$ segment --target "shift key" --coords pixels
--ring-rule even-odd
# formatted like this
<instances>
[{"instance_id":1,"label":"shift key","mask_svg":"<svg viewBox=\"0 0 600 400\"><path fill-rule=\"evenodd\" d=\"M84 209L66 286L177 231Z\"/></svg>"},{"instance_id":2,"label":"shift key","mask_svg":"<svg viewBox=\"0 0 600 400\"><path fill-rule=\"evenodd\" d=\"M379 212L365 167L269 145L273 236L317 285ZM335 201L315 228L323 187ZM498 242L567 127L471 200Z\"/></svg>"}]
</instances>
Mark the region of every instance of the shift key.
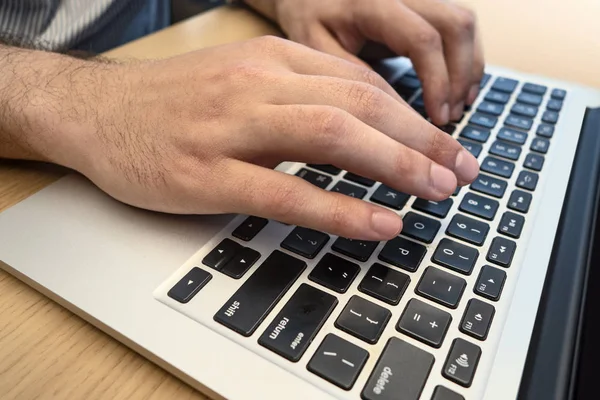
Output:
<instances>
[{"instance_id":1,"label":"shift key","mask_svg":"<svg viewBox=\"0 0 600 400\"><path fill-rule=\"evenodd\" d=\"M338 303L336 297L315 288L307 284L302 284L267 328L258 341L261 345L294 362L298 361L314 338L325 321Z\"/></svg>"},{"instance_id":2,"label":"shift key","mask_svg":"<svg viewBox=\"0 0 600 400\"><path fill-rule=\"evenodd\" d=\"M387 343L362 393L362 398L366 400L418 400L434 363L434 357L429 353L393 336Z\"/></svg>"},{"instance_id":3,"label":"shift key","mask_svg":"<svg viewBox=\"0 0 600 400\"><path fill-rule=\"evenodd\" d=\"M250 336L306 268L306 263L276 249L258 268L214 316L214 320L244 336Z\"/></svg>"}]
</instances>

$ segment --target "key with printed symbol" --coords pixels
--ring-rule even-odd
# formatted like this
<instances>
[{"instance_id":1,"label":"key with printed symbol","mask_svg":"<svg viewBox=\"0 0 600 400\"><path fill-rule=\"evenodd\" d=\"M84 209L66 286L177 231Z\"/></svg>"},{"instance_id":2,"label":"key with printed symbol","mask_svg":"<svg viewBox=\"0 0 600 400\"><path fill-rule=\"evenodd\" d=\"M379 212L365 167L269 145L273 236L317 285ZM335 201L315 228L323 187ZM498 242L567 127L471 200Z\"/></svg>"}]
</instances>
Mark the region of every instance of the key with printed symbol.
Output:
<instances>
[{"instance_id":1,"label":"key with printed symbol","mask_svg":"<svg viewBox=\"0 0 600 400\"><path fill-rule=\"evenodd\" d=\"M538 137L533 140L530 147L531 150L534 151L544 154L546 154L549 148L550 143L548 139Z\"/></svg>"},{"instance_id":2,"label":"key with printed symbol","mask_svg":"<svg viewBox=\"0 0 600 400\"><path fill-rule=\"evenodd\" d=\"M553 125L541 124L537 127L536 133L537 135L542 136L548 138L552 138L555 128Z\"/></svg>"},{"instance_id":3,"label":"key with printed symbol","mask_svg":"<svg viewBox=\"0 0 600 400\"><path fill-rule=\"evenodd\" d=\"M206 255L202 261L203 264L217 270L221 270L223 266L233 258L243 247L238 243L226 238L221 241L211 252Z\"/></svg>"},{"instance_id":4,"label":"key with printed symbol","mask_svg":"<svg viewBox=\"0 0 600 400\"><path fill-rule=\"evenodd\" d=\"M416 291L418 294L435 302L453 309L457 307L466 285L466 281L459 277L437 268L431 266L426 269L417 286Z\"/></svg>"},{"instance_id":5,"label":"key with printed symbol","mask_svg":"<svg viewBox=\"0 0 600 400\"><path fill-rule=\"evenodd\" d=\"M511 111L511 113L522 116L532 118L536 116L538 111L538 107L532 105L528 105L521 103L516 103L512 106Z\"/></svg>"},{"instance_id":6,"label":"key with printed symbol","mask_svg":"<svg viewBox=\"0 0 600 400\"><path fill-rule=\"evenodd\" d=\"M502 237L495 237L490 246L487 256L487 260L503 267L508 268L512 261L516 248L516 243L510 240L506 239Z\"/></svg>"},{"instance_id":7,"label":"key with printed symbol","mask_svg":"<svg viewBox=\"0 0 600 400\"><path fill-rule=\"evenodd\" d=\"M477 339L484 341L487 337L495 312L495 308L489 304L477 299L471 299L468 303L459 329L464 333Z\"/></svg>"},{"instance_id":8,"label":"key with printed symbol","mask_svg":"<svg viewBox=\"0 0 600 400\"><path fill-rule=\"evenodd\" d=\"M549 124L555 124L558 120L559 115L558 113L554 111L546 110L542 115L542 121Z\"/></svg>"},{"instance_id":9,"label":"key with printed symbol","mask_svg":"<svg viewBox=\"0 0 600 400\"><path fill-rule=\"evenodd\" d=\"M248 247L245 247L238 252L236 254L230 261L225 264L221 270L221 272L235 279L240 279L256 262L260 257L260 253Z\"/></svg>"},{"instance_id":10,"label":"key with printed symbol","mask_svg":"<svg viewBox=\"0 0 600 400\"><path fill-rule=\"evenodd\" d=\"M481 270L476 282L474 289L475 293L481 296L494 301L499 301L506 277L506 273L500 269L488 265L484 265Z\"/></svg>"},{"instance_id":11,"label":"key with printed symbol","mask_svg":"<svg viewBox=\"0 0 600 400\"><path fill-rule=\"evenodd\" d=\"M232 232L232 236L245 241L250 241L267 225L268 221L267 219L254 216L249 216L245 221Z\"/></svg>"},{"instance_id":12,"label":"key with printed symbol","mask_svg":"<svg viewBox=\"0 0 600 400\"><path fill-rule=\"evenodd\" d=\"M423 245L401 237L396 237L386 243L378 257L380 260L411 272L415 272L418 268L426 253L427 248Z\"/></svg>"},{"instance_id":13,"label":"key with printed symbol","mask_svg":"<svg viewBox=\"0 0 600 400\"><path fill-rule=\"evenodd\" d=\"M463 215L458 213L452 219L447 228L446 233L451 236L461 239L469 243L481 246L484 242L489 231L489 226L488 224Z\"/></svg>"},{"instance_id":14,"label":"key with printed symbol","mask_svg":"<svg viewBox=\"0 0 600 400\"><path fill-rule=\"evenodd\" d=\"M342 254L360 261L367 261L379 243L380 242L355 240L341 237L337 237L339 238L334 242L332 246L332 250Z\"/></svg>"},{"instance_id":15,"label":"key with printed symbol","mask_svg":"<svg viewBox=\"0 0 600 400\"><path fill-rule=\"evenodd\" d=\"M489 90L484 99L486 101L491 102L495 102L501 104L506 104L510 99L510 95L506 93L496 91L492 90Z\"/></svg>"},{"instance_id":16,"label":"key with printed symbol","mask_svg":"<svg viewBox=\"0 0 600 400\"><path fill-rule=\"evenodd\" d=\"M470 275L475 265L477 259L479 255L479 251L476 249L446 238L445 238L440 241L437 247L432 258L433 262L463 274Z\"/></svg>"},{"instance_id":17,"label":"key with printed symbol","mask_svg":"<svg viewBox=\"0 0 600 400\"><path fill-rule=\"evenodd\" d=\"M483 143L486 142L491 134L491 130L483 128L470 125L466 125L463 129L460 134L461 137Z\"/></svg>"},{"instance_id":18,"label":"key with printed symbol","mask_svg":"<svg viewBox=\"0 0 600 400\"><path fill-rule=\"evenodd\" d=\"M514 190L511 194L508 202L508 206L510 209L518 211L523 213L527 213L529 209L532 199L532 194L519 190Z\"/></svg>"},{"instance_id":19,"label":"key with printed symbol","mask_svg":"<svg viewBox=\"0 0 600 400\"><path fill-rule=\"evenodd\" d=\"M498 133L497 138L505 141L517 144L524 144L526 140L528 135L524 132L509 128L503 126Z\"/></svg>"},{"instance_id":20,"label":"key with printed symbol","mask_svg":"<svg viewBox=\"0 0 600 400\"><path fill-rule=\"evenodd\" d=\"M504 110L504 105L498 103L492 102L482 101L477 108L477 111L493 115L494 116L498 116L502 114Z\"/></svg>"},{"instance_id":21,"label":"key with printed symbol","mask_svg":"<svg viewBox=\"0 0 600 400\"><path fill-rule=\"evenodd\" d=\"M369 295L377 299L392 305L397 305L404 293L410 282L410 278L408 275L384 266L378 263L374 263L372 267L368 271L358 287L360 291Z\"/></svg>"},{"instance_id":22,"label":"key with printed symbol","mask_svg":"<svg viewBox=\"0 0 600 400\"><path fill-rule=\"evenodd\" d=\"M454 340L448 356L445 362L442 373L444 377L456 383L465 387L470 387L472 383L481 354L481 349L477 346L466 341L460 338Z\"/></svg>"},{"instance_id":23,"label":"key with printed symbol","mask_svg":"<svg viewBox=\"0 0 600 400\"><path fill-rule=\"evenodd\" d=\"M330 239L330 238L327 234L303 227L296 227L284 240L281 244L281 247L285 249L310 259L314 258Z\"/></svg>"},{"instance_id":24,"label":"key with printed symbol","mask_svg":"<svg viewBox=\"0 0 600 400\"><path fill-rule=\"evenodd\" d=\"M468 151L476 158L479 156L482 150L482 146L480 144L476 143L460 138L456 140Z\"/></svg>"},{"instance_id":25,"label":"key with printed symbol","mask_svg":"<svg viewBox=\"0 0 600 400\"><path fill-rule=\"evenodd\" d=\"M475 191L499 198L503 197L504 194L507 187L507 183L506 181L482 174L479 174L475 181L471 182L470 188Z\"/></svg>"},{"instance_id":26,"label":"key with printed symbol","mask_svg":"<svg viewBox=\"0 0 600 400\"><path fill-rule=\"evenodd\" d=\"M401 232L404 235L414 239L420 240L426 243L431 243L442 225L439 221L409 211L404 217L403 222L403 228Z\"/></svg>"},{"instance_id":27,"label":"key with printed symbol","mask_svg":"<svg viewBox=\"0 0 600 400\"><path fill-rule=\"evenodd\" d=\"M503 215L498 227L498 232L514 238L519 238L521 234L524 224L525 218L521 215L506 211Z\"/></svg>"},{"instance_id":28,"label":"key with printed symbol","mask_svg":"<svg viewBox=\"0 0 600 400\"><path fill-rule=\"evenodd\" d=\"M566 95L566 91L562 89L553 89L551 93L551 98L553 99L564 100L564 99Z\"/></svg>"},{"instance_id":29,"label":"key with printed symbol","mask_svg":"<svg viewBox=\"0 0 600 400\"><path fill-rule=\"evenodd\" d=\"M309 371L334 384L346 390L350 390L356 380L369 357L369 353L365 350L335 335L330 333L325 338L312 357L307 366Z\"/></svg>"},{"instance_id":30,"label":"key with printed symbol","mask_svg":"<svg viewBox=\"0 0 600 400\"><path fill-rule=\"evenodd\" d=\"M542 168L545 160L544 156L537 154L531 153L526 156L524 163L524 167L537 171L541 171Z\"/></svg>"},{"instance_id":31,"label":"key with printed symbol","mask_svg":"<svg viewBox=\"0 0 600 400\"><path fill-rule=\"evenodd\" d=\"M331 253L326 253L307 277L312 281L317 283L331 290L341 293L345 293L359 272L360 268L359 265Z\"/></svg>"},{"instance_id":32,"label":"key with printed symbol","mask_svg":"<svg viewBox=\"0 0 600 400\"><path fill-rule=\"evenodd\" d=\"M436 348L440 348L452 319L450 314L417 299L411 299L405 309L396 327L398 331L424 343Z\"/></svg>"},{"instance_id":33,"label":"key with printed symbol","mask_svg":"<svg viewBox=\"0 0 600 400\"><path fill-rule=\"evenodd\" d=\"M517 97L517 102L530 105L537 106L541 105L543 98L544 97L535 94L527 93L520 93Z\"/></svg>"},{"instance_id":34,"label":"key with printed symbol","mask_svg":"<svg viewBox=\"0 0 600 400\"><path fill-rule=\"evenodd\" d=\"M197 267L194 267L175 285L168 291L168 296L181 303L188 303L212 278L211 274Z\"/></svg>"},{"instance_id":35,"label":"key with printed symbol","mask_svg":"<svg viewBox=\"0 0 600 400\"><path fill-rule=\"evenodd\" d=\"M525 92L534 94L539 95L543 95L547 92L547 87L542 85L530 83L525 83L522 88L522 91Z\"/></svg>"},{"instance_id":36,"label":"key with printed symbol","mask_svg":"<svg viewBox=\"0 0 600 400\"><path fill-rule=\"evenodd\" d=\"M370 198L372 202L379 204L398 210L402 209L410 197L410 195L394 190L390 188L385 185L381 184Z\"/></svg>"},{"instance_id":37,"label":"key with printed symbol","mask_svg":"<svg viewBox=\"0 0 600 400\"><path fill-rule=\"evenodd\" d=\"M511 160L517 160L521 153L521 147L516 145L511 144L499 141L495 141L490 148L489 153L495 155L510 159Z\"/></svg>"},{"instance_id":38,"label":"key with printed symbol","mask_svg":"<svg viewBox=\"0 0 600 400\"><path fill-rule=\"evenodd\" d=\"M492 86L492 89L498 91L506 93L512 93L515 89L518 84L518 81L513 79L501 77L498 77L494 82Z\"/></svg>"},{"instance_id":39,"label":"key with printed symbol","mask_svg":"<svg viewBox=\"0 0 600 400\"><path fill-rule=\"evenodd\" d=\"M532 172L523 170L519 174L516 185L520 188L526 189L532 191L534 191L537 185L538 180L539 176L537 173Z\"/></svg>"},{"instance_id":40,"label":"key with printed symbol","mask_svg":"<svg viewBox=\"0 0 600 400\"><path fill-rule=\"evenodd\" d=\"M450 198L440 201L435 201L418 198L413 202L413 208L417 210L421 211L439 218L445 218L453 204L453 200Z\"/></svg>"},{"instance_id":41,"label":"key with printed symbol","mask_svg":"<svg viewBox=\"0 0 600 400\"><path fill-rule=\"evenodd\" d=\"M533 124L533 120L530 118L520 116L513 114L509 114L505 120L504 124L510 127L521 129L527 131L531 128Z\"/></svg>"},{"instance_id":42,"label":"key with printed symbol","mask_svg":"<svg viewBox=\"0 0 600 400\"><path fill-rule=\"evenodd\" d=\"M350 300L335 322L336 327L370 344L376 344L391 316L391 312L385 308L355 295Z\"/></svg>"},{"instance_id":43,"label":"key with printed symbol","mask_svg":"<svg viewBox=\"0 0 600 400\"><path fill-rule=\"evenodd\" d=\"M515 165L513 163L499 159L494 157L488 156L483 161L480 167L481 170L501 177L510 178L514 170Z\"/></svg>"},{"instance_id":44,"label":"key with printed symbol","mask_svg":"<svg viewBox=\"0 0 600 400\"><path fill-rule=\"evenodd\" d=\"M310 183L322 189L324 189L331 183L333 179L329 176L317 173L317 172L309 170L303 167L296 175Z\"/></svg>"},{"instance_id":45,"label":"key with printed symbol","mask_svg":"<svg viewBox=\"0 0 600 400\"><path fill-rule=\"evenodd\" d=\"M494 128L497 122L497 118L495 117L478 112L474 112L469 120L470 125L471 124L477 125L479 126L490 129Z\"/></svg>"},{"instance_id":46,"label":"key with printed symbol","mask_svg":"<svg viewBox=\"0 0 600 400\"><path fill-rule=\"evenodd\" d=\"M497 201L469 192L463 198L459 207L460 210L473 215L489 220L493 220L497 211L499 204Z\"/></svg>"},{"instance_id":47,"label":"key with printed symbol","mask_svg":"<svg viewBox=\"0 0 600 400\"><path fill-rule=\"evenodd\" d=\"M562 109L563 102L559 100L552 99L548 101L547 105L546 105L548 110L558 112Z\"/></svg>"},{"instance_id":48,"label":"key with printed symbol","mask_svg":"<svg viewBox=\"0 0 600 400\"><path fill-rule=\"evenodd\" d=\"M367 191L366 189L353 185L343 181L339 181L330 191L340 193L351 197L361 199L366 195Z\"/></svg>"}]
</instances>

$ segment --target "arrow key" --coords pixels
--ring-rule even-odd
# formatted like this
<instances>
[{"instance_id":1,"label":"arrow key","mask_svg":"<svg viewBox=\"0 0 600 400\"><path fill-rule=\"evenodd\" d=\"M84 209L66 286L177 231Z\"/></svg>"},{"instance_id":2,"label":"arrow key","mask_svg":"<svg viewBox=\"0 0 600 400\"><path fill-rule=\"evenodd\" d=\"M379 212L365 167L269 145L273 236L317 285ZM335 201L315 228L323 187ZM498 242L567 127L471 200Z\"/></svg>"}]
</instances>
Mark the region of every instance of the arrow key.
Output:
<instances>
[{"instance_id":1,"label":"arrow key","mask_svg":"<svg viewBox=\"0 0 600 400\"><path fill-rule=\"evenodd\" d=\"M235 254L244 247L232 240L226 238L217 246L209 253L208 253L202 261L203 264L208 266L217 270L221 270L224 265L235 256Z\"/></svg>"},{"instance_id":2,"label":"arrow key","mask_svg":"<svg viewBox=\"0 0 600 400\"><path fill-rule=\"evenodd\" d=\"M493 240L487 255L487 260L494 263L507 268L509 267L512 261L513 256L516 249L516 242L500 237L493 238Z\"/></svg>"},{"instance_id":3,"label":"arrow key","mask_svg":"<svg viewBox=\"0 0 600 400\"><path fill-rule=\"evenodd\" d=\"M211 274L197 267L195 267L187 273L178 283L169 290L168 296L181 303L188 303L198 292L207 283L211 280L212 276Z\"/></svg>"},{"instance_id":4,"label":"arrow key","mask_svg":"<svg viewBox=\"0 0 600 400\"><path fill-rule=\"evenodd\" d=\"M246 247L240 251L225 265L221 271L225 274L235 279L240 279L255 263L260 257L260 253L250 248Z\"/></svg>"}]
</instances>

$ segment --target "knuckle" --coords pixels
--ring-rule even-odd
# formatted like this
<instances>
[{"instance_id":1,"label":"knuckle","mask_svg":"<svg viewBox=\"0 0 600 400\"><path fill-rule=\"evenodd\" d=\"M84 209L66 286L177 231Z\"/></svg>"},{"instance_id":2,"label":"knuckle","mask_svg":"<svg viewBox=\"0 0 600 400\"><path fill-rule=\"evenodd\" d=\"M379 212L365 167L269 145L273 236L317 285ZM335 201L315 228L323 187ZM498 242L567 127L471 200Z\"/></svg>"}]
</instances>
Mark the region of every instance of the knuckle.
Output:
<instances>
[{"instance_id":1,"label":"knuckle","mask_svg":"<svg viewBox=\"0 0 600 400\"><path fill-rule=\"evenodd\" d=\"M263 49L268 50L272 50L284 48L286 41L282 38L271 35L265 35L251 40Z\"/></svg>"},{"instance_id":2,"label":"knuckle","mask_svg":"<svg viewBox=\"0 0 600 400\"><path fill-rule=\"evenodd\" d=\"M364 84L354 84L351 89L350 93L350 97L357 106L364 119L369 122L377 122L381 117L383 104L383 96L381 91L372 86Z\"/></svg>"},{"instance_id":3,"label":"knuckle","mask_svg":"<svg viewBox=\"0 0 600 400\"><path fill-rule=\"evenodd\" d=\"M452 25L454 28L454 32L461 37L465 36L472 37L475 31L476 21L476 17L475 13L471 10L466 8L461 7L457 7L455 14L454 22Z\"/></svg>"},{"instance_id":4,"label":"knuckle","mask_svg":"<svg viewBox=\"0 0 600 400\"><path fill-rule=\"evenodd\" d=\"M329 219L329 224L331 229L336 232L346 232L350 226L350 221L352 221L352 214L345 203L344 199L340 196L336 196L333 200L328 213Z\"/></svg>"},{"instance_id":5,"label":"knuckle","mask_svg":"<svg viewBox=\"0 0 600 400\"><path fill-rule=\"evenodd\" d=\"M266 198L262 196L265 194L261 192L261 201L266 201L267 211L272 212L277 216L277 219L284 220L293 215L300 209L302 196L298 192L298 187L292 183L288 184L284 184L273 187L269 194Z\"/></svg>"},{"instance_id":6,"label":"knuckle","mask_svg":"<svg viewBox=\"0 0 600 400\"><path fill-rule=\"evenodd\" d=\"M314 113L310 117L310 124L311 132L317 143L327 148L332 147L337 147L344 135L346 129L347 119L345 114L342 110L332 107L323 107L313 112Z\"/></svg>"},{"instance_id":7,"label":"knuckle","mask_svg":"<svg viewBox=\"0 0 600 400\"><path fill-rule=\"evenodd\" d=\"M426 154L431 158L436 158L443 150L443 139L446 134L436 129L433 133L429 135L429 137L426 148Z\"/></svg>"},{"instance_id":8,"label":"knuckle","mask_svg":"<svg viewBox=\"0 0 600 400\"><path fill-rule=\"evenodd\" d=\"M424 49L436 51L442 51L442 39L440 35L434 28L430 27L426 27L417 32L415 36L415 47L419 49Z\"/></svg>"},{"instance_id":9,"label":"knuckle","mask_svg":"<svg viewBox=\"0 0 600 400\"><path fill-rule=\"evenodd\" d=\"M267 74L267 70L263 67L259 65L255 64L251 62L241 62L232 65L224 70L225 76L236 79L248 80L259 79L264 78Z\"/></svg>"}]
</instances>

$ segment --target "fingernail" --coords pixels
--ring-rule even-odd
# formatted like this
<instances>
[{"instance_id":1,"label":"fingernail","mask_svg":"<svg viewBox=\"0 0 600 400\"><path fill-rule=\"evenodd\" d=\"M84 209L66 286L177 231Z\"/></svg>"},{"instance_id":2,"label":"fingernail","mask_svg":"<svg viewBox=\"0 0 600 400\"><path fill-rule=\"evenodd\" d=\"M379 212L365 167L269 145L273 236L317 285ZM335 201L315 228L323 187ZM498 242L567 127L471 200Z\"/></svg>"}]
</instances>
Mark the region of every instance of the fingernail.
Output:
<instances>
[{"instance_id":1,"label":"fingernail","mask_svg":"<svg viewBox=\"0 0 600 400\"><path fill-rule=\"evenodd\" d=\"M463 149L458 153L455 164L455 173L460 181L468 182L472 182L477 176L479 172L479 165L477 161L468 151Z\"/></svg>"},{"instance_id":2,"label":"fingernail","mask_svg":"<svg viewBox=\"0 0 600 400\"><path fill-rule=\"evenodd\" d=\"M453 109L451 115L452 120L455 121L459 120L462 115L463 115L464 111L464 102L459 102Z\"/></svg>"},{"instance_id":3,"label":"fingernail","mask_svg":"<svg viewBox=\"0 0 600 400\"><path fill-rule=\"evenodd\" d=\"M455 175L451 171L444 167L439 164L433 163L431 167L430 174L431 183L435 190L444 195L444 196L448 196L453 193L455 189L457 184L457 180Z\"/></svg>"},{"instance_id":4,"label":"fingernail","mask_svg":"<svg viewBox=\"0 0 600 400\"><path fill-rule=\"evenodd\" d=\"M441 117L440 125L444 125L448 123L449 122L450 114L449 105L448 103L444 103L441 108L440 113L440 119Z\"/></svg>"},{"instance_id":5,"label":"fingernail","mask_svg":"<svg viewBox=\"0 0 600 400\"><path fill-rule=\"evenodd\" d=\"M372 219L371 223L373 231L383 239L387 239L392 238L398 235L402 227L402 219L396 214L391 212L385 211L377 211L372 214Z\"/></svg>"},{"instance_id":6,"label":"fingernail","mask_svg":"<svg viewBox=\"0 0 600 400\"><path fill-rule=\"evenodd\" d=\"M468 105L472 105L476 98L479 92L480 88L479 84L474 84L470 89L467 98L467 103Z\"/></svg>"}]
</instances>

